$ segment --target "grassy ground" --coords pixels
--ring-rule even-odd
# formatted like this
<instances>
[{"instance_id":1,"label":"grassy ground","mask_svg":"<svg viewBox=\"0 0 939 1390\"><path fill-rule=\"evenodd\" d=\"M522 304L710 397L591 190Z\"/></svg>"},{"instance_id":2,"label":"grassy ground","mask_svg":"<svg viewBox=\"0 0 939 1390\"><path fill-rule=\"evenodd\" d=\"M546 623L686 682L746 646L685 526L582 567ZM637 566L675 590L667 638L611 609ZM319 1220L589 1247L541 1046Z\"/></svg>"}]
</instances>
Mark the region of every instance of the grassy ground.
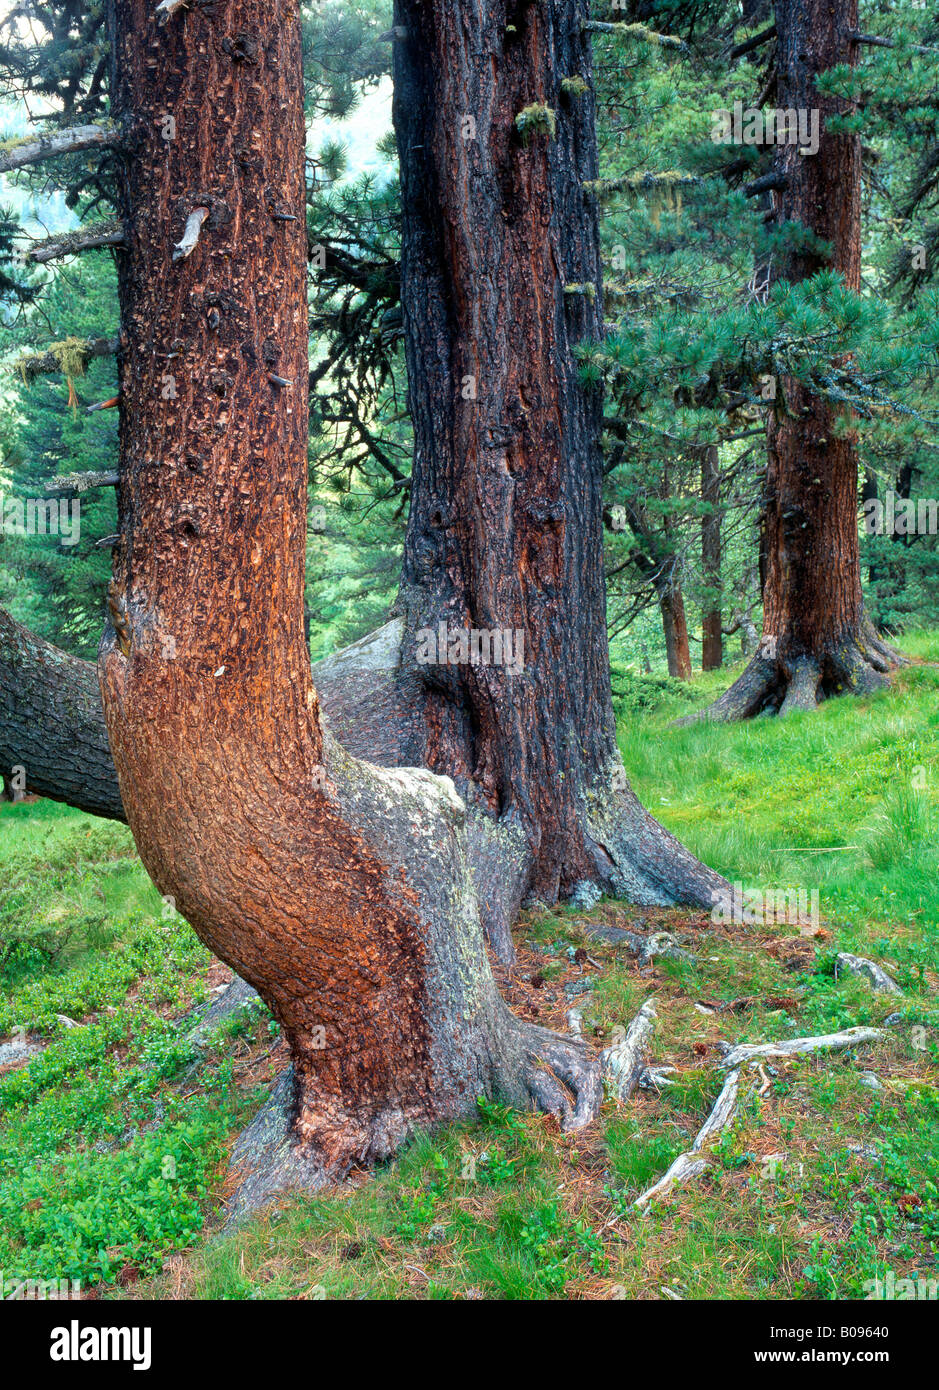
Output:
<instances>
[{"instance_id":1,"label":"grassy ground","mask_svg":"<svg viewBox=\"0 0 939 1390\"><path fill-rule=\"evenodd\" d=\"M819 929L780 922L717 925L706 912L638 912L618 903L524 918L518 929L519 962L502 985L517 1012L561 1028L573 1002L583 1011L585 1034L600 1046L654 994L659 1017L652 1055L677 1069L675 1086L607 1106L588 1132L566 1137L549 1118L481 1105L479 1120L417 1140L396 1162L326 1197L294 1199L226 1240L216 1234L227 1185L226 1152L285 1060L277 1029L261 1009L221 1029L204 1059L186 1043L181 1020L228 976L178 919L168 921L123 829L47 803L0 807L0 1032L47 1044L30 1063L0 1074L0 1269L6 1277L79 1279L91 1296L118 1298L851 1298L877 1276L939 1278L939 1010L936 999L939 916L939 668L906 669L891 691L872 699L833 701L815 714L732 727L669 728L669 721L722 687L729 674L699 679L690 693L631 680L622 689L621 741L628 770L646 805L708 862L748 888L818 891ZM641 1217L631 1203L689 1145L721 1087L719 1042L790 1037L867 1023L886 1025L886 1039L853 1052L777 1063L745 1081L739 1119L716 1147L711 1170ZM634 921L673 930L695 959L641 969L622 946L605 946L586 934L591 922L631 927ZM876 958L900 981L902 999L833 973L838 949ZM939 661L939 632L908 638L906 649Z\"/></svg>"}]
</instances>

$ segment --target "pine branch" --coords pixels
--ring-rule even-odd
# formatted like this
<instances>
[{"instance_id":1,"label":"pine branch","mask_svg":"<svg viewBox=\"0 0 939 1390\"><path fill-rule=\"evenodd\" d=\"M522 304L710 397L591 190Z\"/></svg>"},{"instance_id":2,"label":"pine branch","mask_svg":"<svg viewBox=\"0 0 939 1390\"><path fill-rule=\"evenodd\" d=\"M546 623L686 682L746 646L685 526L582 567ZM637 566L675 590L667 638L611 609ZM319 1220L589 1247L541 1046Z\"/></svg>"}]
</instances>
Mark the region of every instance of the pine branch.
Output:
<instances>
[{"instance_id":1,"label":"pine branch","mask_svg":"<svg viewBox=\"0 0 939 1390\"><path fill-rule=\"evenodd\" d=\"M45 491L53 498L67 498L94 489L119 486L119 476L117 472L99 472L74 473L55 478L45 483Z\"/></svg>"},{"instance_id":2,"label":"pine branch","mask_svg":"<svg viewBox=\"0 0 939 1390\"><path fill-rule=\"evenodd\" d=\"M588 20L583 22L582 31L586 33L609 34L636 39L666 48L687 52L687 44L682 40L672 36L661 34L640 23L613 22Z\"/></svg>"},{"instance_id":3,"label":"pine branch","mask_svg":"<svg viewBox=\"0 0 939 1390\"><path fill-rule=\"evenodd\" d=\"M892 49L897 46L895 41L883 37L866 34L856 31L851 31L848 36L849 40L854 43L860 45L880 47ZM920 45L908 45L911 51L928 55L934 55L939 54L939 48Z\"/></svg>"},{"instance_id":4,"label":"pine branch","mask_svg":"<svg viewBox=\"0 0 939 1390\"><path fill-rule=\"evenodd\" d=\"M734 61L746 55L770 40L776 37L777 32L775 23L764 30L735 46L730 52L730 60Z\"/></svg>"},{"instance_id":5,"label":"pine branch","mask_svg":"<svg viewBox=\"0 0 939 1390\"><path fill-rule=\"evenodd\" d=\"M7 173L60 155L73 153L94 148L114 148L118 142L118 132L98 125L86 125L48 133L18 141L0 152L0 174Z\"/></svg>"},{"instance_id":6,"label":"pine branch","mask_svg":"<svg viewBox=\"0 0 939 1390\"><path fill-rule=\"evenodd\" d=\"M85 250L102 247L123 245L125 240L124 229L121 222L114 220L90 225L62 235L49 238L37 244L24 253L24 261L43 264L55 259L79 253Z\"/></svg>"},{"instance_id":7,"label":"pine branch","mask_svg":"<svg viewBox=\"0 0 939 1390\"><path fill-rule=\"evenodd\" d=\"M745 197L752 197L769 190L782 190L787 187L788 181L785 175L778 171L770 171L744 186Z\"/></svg>"},{"instance_id":8,"label":"pine branch","mask_svg":"<svg viewBox=\"0 0 939 1390\"><path fill-rule=\"evenodd\" d=\"M613 179L601 179L585 181L583 185L584 194L602 198L610 194L622 191L634 193L651 192L657 190L700 186L702 181L699 177L669 172L665 172L658 174L648 173L620 177Z\"/></svg>"},{"instance_id":9,"label":"pine branch","mask_svg":"<svg viewBox=\"0 0 939 1390\"><path fill-rule=\"evenodd\" d=\"M90 360L116 355L119 339L100 337L81 340L67 340L61 344L53 344L44 352L24 355L16 361L15 366L27 383L40 375L60 373L68 375L83 374ZM77 360L78 368L73 365Z\"/></svg>"}]
</instances>

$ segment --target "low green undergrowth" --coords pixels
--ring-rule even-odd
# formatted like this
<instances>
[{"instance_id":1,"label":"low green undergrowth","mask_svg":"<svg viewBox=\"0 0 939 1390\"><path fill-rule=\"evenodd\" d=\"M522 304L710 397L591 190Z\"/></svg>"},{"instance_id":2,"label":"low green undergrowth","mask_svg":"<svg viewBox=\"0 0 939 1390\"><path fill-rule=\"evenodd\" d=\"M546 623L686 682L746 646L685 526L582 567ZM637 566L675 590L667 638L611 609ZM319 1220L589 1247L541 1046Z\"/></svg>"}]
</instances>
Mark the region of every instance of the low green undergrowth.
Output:
<instances>
[{"instance_id":1,"label":"low green undergrowth","mask_svg":"<svg viewBox=\"0 0 939 1390\"><path fill-rule=\"evenodd\" d=\"M126 830L45 802L0 807L0 1038L42 1049L0 1076L0 1266L6 1278L74 1279L108 1297L461 1299L614 1298L836 1299L866 1297L876 1278L939 1278L939 1022L936 963L939 932L939 671L925 664L902 671L891 690L870 700L834 700L814 714L733 726L672 727L670 720L711 699L734 673L717 673L687 686L633 676L620 680L620 737L627 769L643 802L709 863L745 886L818 892L819 922L811 927L775 920L721 926L707 911L656 913L615 903L522 916L517 979L540 978L537 997L558 1023L575 997L587 1038L606 1043L651 994L657 1002L654 1060L675 1067L669 1087L638 1093L581 1134L562 1135L552 1119L482 1102L477 1120L417 1138L393 1161L335 1191L295 1197L222 1237L229 1146L286 1060L276 1027L262 1008L227 1021L203 1054L186 1041L187 1017L219 979L217 964L149 884ZM633 1203L692 1142L722 1086L721 1045L827 1032L859 1023L881 1028L883 1039L846 1051L745 1069L738 1118L715 1147L710 1169L641 1216ZM590 921L673 930L694 959L642 971L625 950L588 935ZM877 959L898 980L901 995L880 994L834 967L843 950ZM939 635L922 633L907 642L922 658L939 658Z\"/></svg>"}]
</instances>

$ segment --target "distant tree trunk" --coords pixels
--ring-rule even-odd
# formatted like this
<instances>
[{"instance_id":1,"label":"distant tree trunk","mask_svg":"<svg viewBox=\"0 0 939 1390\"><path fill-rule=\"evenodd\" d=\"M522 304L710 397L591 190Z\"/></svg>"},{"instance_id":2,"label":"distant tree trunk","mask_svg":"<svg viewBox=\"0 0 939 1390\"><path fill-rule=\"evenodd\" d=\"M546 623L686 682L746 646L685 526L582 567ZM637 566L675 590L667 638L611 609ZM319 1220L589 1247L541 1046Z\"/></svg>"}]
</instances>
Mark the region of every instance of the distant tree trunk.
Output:
<instances>
[{"instance_id":1,"label":"distant tree trunk","mask_svg":"<svg viewBox=\"0 0 939 1390\"><path fill-rule=\"evenodd\" d=\"M304 133L299 14L292 0L241 0L178 11L160 29L151 0L124 0L109 7L115 119L138 132L134 154L120 166L120 187L127 248L118 276L122 311L119 542L99 663L106 718L123 801L141 857L152 877L209 946L267 1000L291 1047L292 1073L236 1149L247 1206L288 1185L314 1185L393 1151L414 1129L472 1112L480 1094L545 1107L575 1126L591 1118L601 1099L597 1067L581 1045L512 1018L491 976L469 872L465 810L449 781L418 769L386 769L356 761L323 727L303 632L307 446L307 345ZM178 249L199 208L199 241L186 257ZM174 115L173 139L163 140L166 112Z\"/></svg>"},{"instance_id":2,"label":"distant tree trunk","mask_svg":"<svg viewBox=\"0 0 939 1390\"><path fill-rule=\"evenodd\" d=\"M717 445L710 445L701 450L701 493L703 502L711 509L702 516L701 529L702 573L705 595L702 617L702 671L719 670L723 661L722 634L722 570L719 457Z\"/></svg>"},{"instance_id":3,"label":"distant tree trunk","mask_svg":"<svg viewBox=\"0 0 939 1390\"><path fill-rule=\"evenodd\" d=\"M879 495L878 481L876 475L868 469L865 473L862 489L862 505L878 499ZM868 565L868 582L872 585L876 583L879 577L879 567L872 558Z\"/></svg>"},{"instance_id":4,"label":"distant tree trunk","mask_svg":"<svg viewBox=\"0 0 939 1390\"><path fill-rule=\"evenodd\" d=\"M877 636L863 612L858 543L858 466L854 436L836 433L835 420L842 412L791 379L784 378L769 422L763 639L758 653L736 683L707 712L709 718L742 718L769 707L784 713L795 708L814 709L819 700L847 691L863 693L879 689L898 658ZM776 0L778 107L820 113L820 143L817 155L802 154L795 143L779 147L776 167L787 181L776 202L777 222L799 222L834 249L829 261L813 245L790 254L781 268L782 277L795 284L830 266L841 273L848 289L860 289L861 136L829 132L826 122L845 107L843 102L818 92L816 76L839 63L855 64L857 48L849 36L858 29L858 0L833 5L827 0Z\"/></svg>"},{"instance_id":5,"label":"distant tree trunk","mask_svg":"<svg viewBox=\"0 0 939 1390\"><path fill-rule=\"evenodd\" d=\"M692 671L684 600L680 585L666 578L659 589L659 604L662 617L668 672L671 677L683 680L691 679Z\"/></svg>"},{"instance_id":6,"label":"distant tree trunk","mask_svg":"<svg viewBox=\"0 0 939 1390\"><path fill-rule=\"evenodd\" d=\"M666 506L658 522L664 542L658 546L659 560L655 581L662 619L668 671L672 678L690 680L692 672L684 599L679 579L679 565L674 552L673 531L673 517ZM671 495L668 465L663 467L658 496L666 503ZM653 550L656 548L653 531Z\"/></svg>"}]
</instances>

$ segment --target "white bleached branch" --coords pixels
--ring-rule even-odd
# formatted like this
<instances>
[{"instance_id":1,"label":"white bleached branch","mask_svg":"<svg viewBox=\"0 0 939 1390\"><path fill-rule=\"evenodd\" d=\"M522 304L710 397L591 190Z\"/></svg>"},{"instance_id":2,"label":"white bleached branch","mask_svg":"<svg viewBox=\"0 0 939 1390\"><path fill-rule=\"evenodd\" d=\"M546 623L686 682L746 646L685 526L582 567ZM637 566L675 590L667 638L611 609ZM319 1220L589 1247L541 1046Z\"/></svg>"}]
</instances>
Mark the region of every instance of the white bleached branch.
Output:
<instances>
[{"instance_id":1,"label":"white bleached branch","mask_svg":"<svg viewBox=\"0 0 939 1390\"><path fill-rule=\"evenodd\" d=\"M18 142L0 153L0 174L28 166L56 156L96 148L106 148L117 144L117 132L98 125L86 125L51 132Z\"/></svg>"},{"instance_id":2,"label":"white bleached branch","mask_svg":"<svg viewBox=\"0 0 939 1390\"><path fill-rule=\"evenodd\" d=\"M124 242L124 229L121 222L114 220L84 226L59 236L52 237L37 243L23 253L23 261L44 264L55 259L79 253L86 250L110 246L121 246Z\"/></svg>"},{"instance_id":3,"label":"white bleached branch","mask_svg":"<svg viewBox=\"0 0 939 1390\"><path fill-rule=\"evenodd\" d=\"M644 1212L653 1200L666 1195L678 1184L700 1174L709 1166L710 1160L702 1151L707 1145L711 1144L733 1120L737 1106L740 1072L736 1070L729 1073L711 1112L695 1139L691 1149L678 1156L663 1176L635 1200L634 1206Z\"/></svg>"},{"instance_id":4,"label":"white bleached branch","mask_svg":"<svg viewBox=\"0 0 939 1390\"><path fill-rule=\"evenodd\" d=\"M883 1039L886 1035L882 1030L868 1027L853 1027L836 1033L761 1044L741 1044L729 1050L719 1063L722 1068L735 1068L748 1061L758 1058L784 1058L813 1052L837 1050Z\"/></svg>"},{"instance_id":5,"label":"white bleached branch","mask_svg":"<svg viewBox=\"0 0 939 1390\"><path fill-rule=\"evenodd\" d=\"M610 1082L617 1099L624 1101L630 1097L645 1063L649 1040L654 1028L656 1013L653 999L649 999L642 1006L621 1041L601 1053L601 1068L604 1075Z\"/></svg>"}]
</instances>

